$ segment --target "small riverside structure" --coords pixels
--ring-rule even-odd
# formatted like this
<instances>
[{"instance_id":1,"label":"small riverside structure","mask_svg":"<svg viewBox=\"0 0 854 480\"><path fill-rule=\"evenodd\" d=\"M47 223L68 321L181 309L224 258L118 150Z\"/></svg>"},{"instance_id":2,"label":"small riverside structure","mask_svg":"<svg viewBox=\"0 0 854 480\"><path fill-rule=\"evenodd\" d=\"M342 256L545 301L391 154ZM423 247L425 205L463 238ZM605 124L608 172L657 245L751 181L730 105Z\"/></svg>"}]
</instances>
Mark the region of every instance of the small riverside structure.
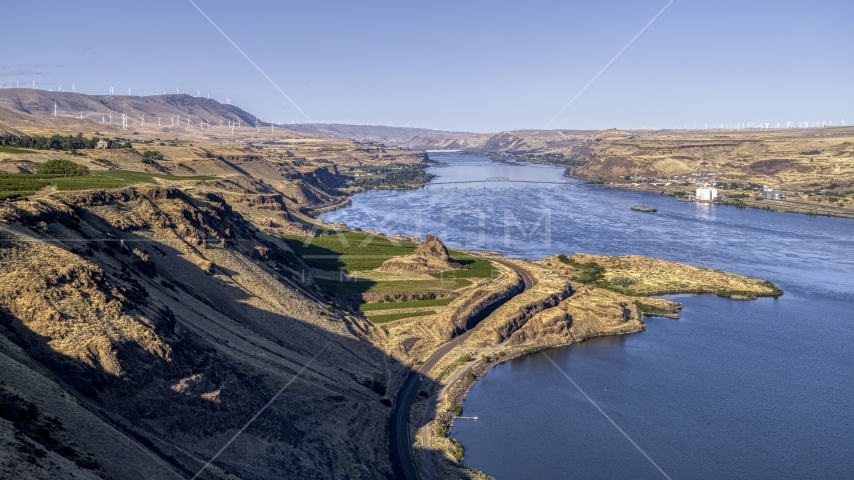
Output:
<instances>
[{"instance_id":1,"label":"small riverside structure","mask_svg":"<svg viewBox=\"0 0 854 480\"><path fill-rule=\"evenodd\" d=\"M704 185L696 189L695 200L699 202L712 202L718 197L718 193L716 188Z\"/></svg>"},{"instance_id":2,"label":"small riverside structure","mask_svg":"<svg viewBox=\"0 0 854 480\"><path fill-rule=\"evenodd\" d=\"M781 192L776 191L772 188L767 187L763 187L762 197L763 199L782 200L783 197Z\"/></svg>"}]
</instances>

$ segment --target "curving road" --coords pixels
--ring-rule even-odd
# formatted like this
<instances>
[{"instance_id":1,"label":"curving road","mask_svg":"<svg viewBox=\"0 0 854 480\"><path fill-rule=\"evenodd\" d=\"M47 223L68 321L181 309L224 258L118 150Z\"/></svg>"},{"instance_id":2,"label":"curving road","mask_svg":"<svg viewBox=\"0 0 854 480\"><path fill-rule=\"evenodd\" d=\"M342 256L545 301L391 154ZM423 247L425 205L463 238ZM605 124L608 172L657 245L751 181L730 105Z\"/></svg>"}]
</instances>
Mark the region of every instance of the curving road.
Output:
<instances>
[{"instance_id":1,"label":"curving road","mask_svg":"<svg viewBox=\"0 0 854 480\"><path fill-rule=\"evenodd\" d=\"M410 427L409 423L411 406L423 382L423 375L430 371L443 357L460 344L473 332L474 328L445 343L410 374L397 394L391 414L390 423L390 430L391 452L396 477L405 480L418 480L419 476L411 447ZM524 281L525 287L523 291L530 289L535 283L533 277L528 271L509 262L493 259L489 260L500 263L516 271ZM429 459L429 452L425 447L425 458L429 477L433 478L433 473ZM427 433L424 441L428 441Z\"/></svg>"}]
</instances>

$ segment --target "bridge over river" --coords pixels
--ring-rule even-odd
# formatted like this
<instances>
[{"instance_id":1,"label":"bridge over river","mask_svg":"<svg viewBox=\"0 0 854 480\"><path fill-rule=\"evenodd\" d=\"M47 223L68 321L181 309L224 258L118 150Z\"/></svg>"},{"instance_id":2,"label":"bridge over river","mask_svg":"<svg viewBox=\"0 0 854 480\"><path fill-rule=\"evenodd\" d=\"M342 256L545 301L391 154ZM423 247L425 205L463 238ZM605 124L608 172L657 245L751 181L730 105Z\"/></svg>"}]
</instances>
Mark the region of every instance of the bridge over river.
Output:
<instances>
[{"instance_id":1,"label":"bridge over river","mask_svg":"<svg viewBox=\"0 0 854 480\"><path fill-rule=\"evenodd\" d=\"M517 187L526 188L531 185L539 189L542 185L547 188L569 187L592 188L601 187L603 185L578 183L572 183L565 181L550 181L528 180L511 179L506 177L490 177L482 180L468 180L431 182L423 185L426 190L444 190L447 185L449 189L458 189L462 186L467 186L471 191L476 183L485 190L488 183L492 183L507 184L508 188L512 189L515 183Z\"/></svg>"}]
</instances>

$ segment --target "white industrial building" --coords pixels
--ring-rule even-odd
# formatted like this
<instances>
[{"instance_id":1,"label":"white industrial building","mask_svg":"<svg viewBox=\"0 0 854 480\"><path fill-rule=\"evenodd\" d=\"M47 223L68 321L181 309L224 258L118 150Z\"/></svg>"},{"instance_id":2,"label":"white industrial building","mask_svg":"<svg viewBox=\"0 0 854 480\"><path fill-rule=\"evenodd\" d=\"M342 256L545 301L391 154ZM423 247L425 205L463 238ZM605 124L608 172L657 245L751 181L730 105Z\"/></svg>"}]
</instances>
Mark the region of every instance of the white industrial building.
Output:
<instances>
[{"instance_id":1,"label":"white industrial building","mask_svg":"<svg viewBox=\"0 0 854 480\"><path fill-rule=\"evenodd\" d=\"M781 200L783 199L781 191L776 191L772 188L767 187L763 187L762 198L766 199Z\"/></svg>"},{"instance_id":2,"label":"white industrial building","mask_svg":"<svg viewBox=\"0 0 854 480\"><path fill-rule=\"evenodd\" d=\"M695 198L696 201L705 202L712 202L718 197L718 193L716 188L705 185L704 186L697 188Z\"/></svg>"}]
</instances>

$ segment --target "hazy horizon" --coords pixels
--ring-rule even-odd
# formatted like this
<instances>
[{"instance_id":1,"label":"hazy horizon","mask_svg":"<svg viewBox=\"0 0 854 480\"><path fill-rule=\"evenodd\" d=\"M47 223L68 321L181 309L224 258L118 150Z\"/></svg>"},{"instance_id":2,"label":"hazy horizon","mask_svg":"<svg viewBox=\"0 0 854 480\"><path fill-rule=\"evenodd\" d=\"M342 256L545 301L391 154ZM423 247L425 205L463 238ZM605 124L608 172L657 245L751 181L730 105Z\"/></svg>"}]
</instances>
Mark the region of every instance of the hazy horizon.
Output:
<instances>
[{"instance_id":1,"label":"hazy horizon","mask_svg":"<svg viewBox=\"0 0 854 480\"><path fill-rule=\"evenodd\" d=\"M669 2L665 1L575 3L494 4L307 4L285 5L259 1L246 7L200 0L195 3L300 107L296 109L190 2L133 4L87 2L87 8L44 2L8 5L8 18L27 18L32 10L49 11L34 30L31 22L12 22L6 30L15 47L4 44L0 80L4 86L51 88L103 96L113 86L115 94L147 95L179 92L227 101L268 121L389 125L472 132L530 129L678 128L743 122L832 121L834 125L854 114L854 59L842 36L854 11L852 3L759 2L748 5L727 1L711 5L676 0L550 125L549 121Z\"/></svg>"}]
</instances>

